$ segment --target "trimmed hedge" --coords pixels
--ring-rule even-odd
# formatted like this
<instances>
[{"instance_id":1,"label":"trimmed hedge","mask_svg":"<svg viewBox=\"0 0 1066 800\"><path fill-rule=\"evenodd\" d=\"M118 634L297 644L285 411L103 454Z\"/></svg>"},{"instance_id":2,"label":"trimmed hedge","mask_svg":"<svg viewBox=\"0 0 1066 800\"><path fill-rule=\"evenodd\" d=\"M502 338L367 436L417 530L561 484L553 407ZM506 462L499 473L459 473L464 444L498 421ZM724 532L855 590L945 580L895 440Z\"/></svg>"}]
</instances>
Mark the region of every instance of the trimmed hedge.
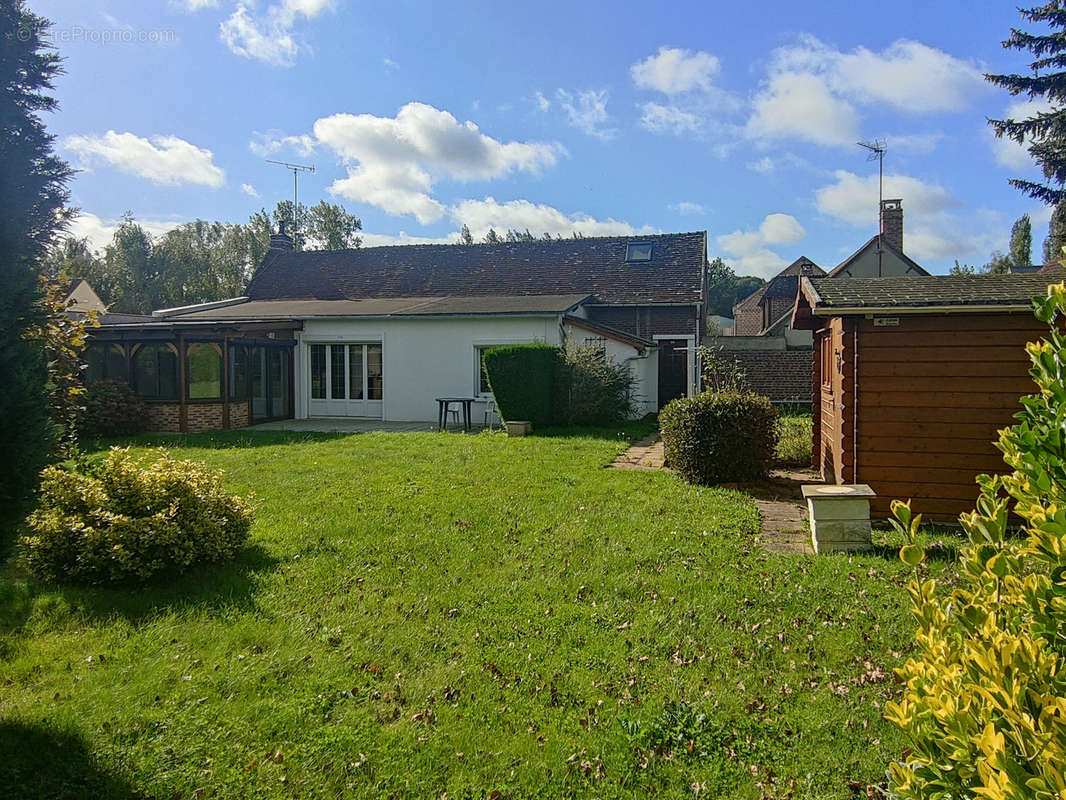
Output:
<instances>
[{"instance_id":1,"label":"trimmed hedge","mask_svg":"<svg viewBox=\"0 0 1066 800\"><path fill-rule=\"evenodd\" d=\"M134 434L146 430L147 422L147 404L123 381L101 381L88 384L82 398L83 408L78 418L78 433L84 436L97 437Z\"/></svg>"},{"instance_id":2,"label":"trimmed hedge","mask_svg":"<svg viewBox=\"0 0 1066 800\"><path fill-rule=\"evenodd\" d=\"M533 343L498 347L485 351L483 357L489 384L497 405L501 418L507 421L529 421L536 427L548 427L553 421L553 396L556 367L560 357L558 348L544 343Z\"/></svg>"},{"instance_id":3,"label":"trimmed hedge","mask_svg":"<svg viewBox=\"0 0 1066 800\"><path fill-rule=\"evenodd\" d=\"M47 468L41 474L40 507L27 518L32 533L20 540L22 559L31 572L41 580L96 584L144 581L162 572L180 572L194 564L230 560L248 536L253 514L250 504L224 490L221 475L194 461L174 461L161 448L155 460L147 465L135 460L126 449L112 448L102 463L77 471L56 466Z\"/></svg>"},{"instance_id":4,"label":"trimmed hedge","mask_svg":"<svg viewBox=\"0 0 1066 800\"><path fill-rule=\"evenodd\" d=\"M777 411L767 398L750 393L724 392L705 392L694 397L675 399L660 412L659 421L667 464L689 483L711 485L727 482L759 480L766 477L774 460L777 441Z\"/></svg>"}]
</instances>

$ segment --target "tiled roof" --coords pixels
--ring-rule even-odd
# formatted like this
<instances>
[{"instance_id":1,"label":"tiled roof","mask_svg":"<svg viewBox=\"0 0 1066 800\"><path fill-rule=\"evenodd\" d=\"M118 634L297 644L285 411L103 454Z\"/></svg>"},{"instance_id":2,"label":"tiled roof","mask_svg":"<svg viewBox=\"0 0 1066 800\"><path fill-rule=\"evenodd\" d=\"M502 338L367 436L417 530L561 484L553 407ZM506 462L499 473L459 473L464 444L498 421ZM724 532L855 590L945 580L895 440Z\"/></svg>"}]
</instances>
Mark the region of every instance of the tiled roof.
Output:
<instances>
[{"instance_id":1,"label":"tiled roof","mask_svg":"<svg viewBox=\"0 0 1066 800\"><path fill-rule=\"evenodd\" d=\"M921 308L981 306L1028 307L1032 299L1045 294L1049 279L1046 275L1031 275L906 276L898 276L878 278L826 278L804 279L804 289L815 313L844 309Z\"/></svg>"},{"instance_id":2,"label":"tiled roof","mask_svg":"<svg viewBox=\"0 0 1066 800\"><path fill-rule=\"evenodd\" d=\"M197 310L194 306L182 313L170 313L164 319L169 322L206 320L227 321L289 319L332 316L343 317L370 316L424 316L562 313L570 310L588 299L588 295L570 294L564 295L487 296L463 297L393 297L350 300L255 300Z\"/></svg>"},{"instance_id":3,"label":"tiled roof","mask_svg":"<svg viewBox=\"0 0 1066 800\"><path fill-rule=\"evenodd\" d=\"M797 290L798 278L802 276L820 277L826 274L817 264L805 257L801 257L771 279L765 288L763 298L775 298L784 297L790 300L795 298Z\"/></svg>"},{"instance_id":4,"label":"tiled roof","mask_svg":"<svg viewBox=\"0 0 1066 800\"><path fill-rule=\"evenodd\" d=\"M706 255L706 232L629 237L610 237L473 245L419 245L379 247L334 251L278 252L264 261L246 292L252 300L303 299L335 300L364 298L573 294L594 295L596 302L612 304L691 303L700 302ZM649 261L626 262L627 243L651 242L653 255Z\"/></svg>"}]
</instances>

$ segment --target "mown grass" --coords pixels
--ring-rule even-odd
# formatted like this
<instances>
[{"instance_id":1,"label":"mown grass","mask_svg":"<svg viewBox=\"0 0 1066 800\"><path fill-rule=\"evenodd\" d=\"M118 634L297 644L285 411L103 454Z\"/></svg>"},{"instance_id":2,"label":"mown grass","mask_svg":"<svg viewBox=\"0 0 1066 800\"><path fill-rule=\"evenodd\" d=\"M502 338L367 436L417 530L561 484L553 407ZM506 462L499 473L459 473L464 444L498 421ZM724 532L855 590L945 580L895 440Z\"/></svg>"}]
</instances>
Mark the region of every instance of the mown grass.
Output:
<instances>
[{"instance_id":1,"label":"mown grass","mask_svg":"<svg viewBox=\"0 0 1066 800\"><path fill-rule=\"evenodd\" d=\"M0 784L11 797L301 798L352 797L719 797L851 797L848 781L878 782L905 742L881 717L884 701L897 692L889 673L909 651L914 629L902 585L908 574L892 552L852 558L776 556L751 545L757 514L750 498L735 491L689 487L668 473L604 469L638 429L625 432L513 439L500 435L370 434L353 436L235 433L165 438L177 453L225 470L228 487L256 495L257 517L248 546L234 563L141 588L101 589L42 586L9 562L0 574ZM943 560L929 564L934 573L952 568Z\"/></svg>"},{"instance_id":2,"label":"mown grass","mask_svg":"<svg viewBox=\"0 0 1066 800\"><path fill-rule=\"evenodd\" d=\"M811 463L813 445L812 440L812 429L813 421L810 411L792 412L786 410L781 413L778 419L778 432L779 436L776 452L776 465L784 467L809 467Z\"/></svg>"}]
</instances>

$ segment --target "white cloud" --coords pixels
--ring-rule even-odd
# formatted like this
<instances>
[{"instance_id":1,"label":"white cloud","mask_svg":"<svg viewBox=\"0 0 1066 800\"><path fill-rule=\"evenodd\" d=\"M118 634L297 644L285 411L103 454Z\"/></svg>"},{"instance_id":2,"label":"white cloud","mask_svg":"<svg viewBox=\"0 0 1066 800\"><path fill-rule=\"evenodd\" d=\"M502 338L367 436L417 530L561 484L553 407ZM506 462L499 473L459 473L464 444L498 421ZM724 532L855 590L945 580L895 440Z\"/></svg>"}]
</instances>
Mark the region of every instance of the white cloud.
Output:
<instances>
[{"instance_id":1,"label":"white cloud","mask_svg":"<svg viewBox=\"0 0 1066 800\"><path fill-rule=\"evenodd\" d=\"M666 106L652 101L641 105L642 112L641 125L653 133L670 133L678 135L698 130L700 126L700 121L696 114L674 106Z\"/></svg>"},{"instance_id":2,"label":"white cloud","mask_svg":"<svg viewBox=\"0 0 1066 800\"><path fill-rule=\"evenodd\" d=\"M612 138L616 133L616 129L604 127L610 118L607 109L609 94L607 90L583 90L572 93L560 88L555 94L571 125L589 135L606 140Z\"/></svg>"},{"instance_id":3,"label":"white cloud","mask_svg":"<svg viewBox=\"0 0 1066 800\"><path fill-rule=\"evenodd\" d=\"M990 127L987 132L997 163L1012 170L1021 170L1035 167L1035 162L1028 151L1033 139L1028 137L1022 144L1006 137L996 138ZM1051 105L1045 98L1035 100L1024 99L1011 104L1005 109L1003 119L1019 121L1053 110Z\"/></svg>"},{"instance_id":4,"label":"white cloud","mask_svg":"<svg viewBox=\"0 0 1066 800\"><path fill-rule=\"evenodd\" d=\"M943 132L931 132L933 133L896 135L887 137L887 146L891 151L922 155L932 153L945 136Z\"/></svg>"},{"instance_id":5,"label":"white cloud","mask_svg":"<svg viewBox=\"0 0 1066 800\"><path fill-rule=\"evenodd\" d=\"M974 225L954 212L962 205L950 192L940 186L906 175L890 174L884 176L884 197L889 198L902 198L905 216L904 251L920 262L924 259L964 258L983 252L990 240L980 225L976 231ZM816 206L822 213L856 227L865 227L873 234L878 228L878 175L860 177L848 171L839 170L834 173L835 182L815 191Z\"/></svg>"},{"instance_id":6,"label":"white cloud","mask_svg":"<svg viewBox=\"0 0 1066 800\"><path fill-rule=\"evenodd\" d=\"M759 228L760 235L765 243L771 245L794 245L806 238L806 232L796 218L790 215L781 213L773 213L766 216Z\"/></svg>"},{"instance_id":7,"label":"white cloud","mask_svg":"<svg viewBox=\"0 0 1066 800\"><path fill-rule=\"evenodd\" d=\"M446 209L430 194L436 182L444 178L465 182L498 178L515 171L537 173L541 168L553 165L562 151L558 145L542 143L502 142L484 134L474 122L460 123L449 113L421 103L408 103L392 118L369 115L338 114L316 120L313 128L316 139L330 147L348 164L348 176L332 183L329 191L355 201L372 204L391 214L412 214L423 224L439 220Z\"/></svg>"},{"instance_id":8,"label":"white cloud","mask_svg":"<svg viewBox=\"0 0 1066 800\"><path fill-rule=\"evenodd\" d=\"M765 156L747 164L748 168L761 174L767 174L773 171L776 166L774 161L768 156Z\"/></svg>"},{"instance_id":9,"label":"white cloud","mask_svg":"<svg viewBox=\"0 0 1066 800\"><path fill-rule=\"evenodd\" d=\"M501 233L509 229L527 230L539 237L545 233L568 236L576 231L589 236L654 234L656 230L648 226L637 227L627 222L611 218L600 220L585 214L567 214L547 204L536 204L527 200L513 200L501 204L492 197L487 197L482 200L463 200L450 210L450 216L459 225L466 224L476 240L481 238L492 228Z\"/></svg>"},{"instance_id":10,"label":"white cloud","mask_svg":"<svg viewBox=\"0 0 1066 800\"><path fill-rule=\"evenodd\" d=\"M175 0L171 3L192 12L196 12L208 8L214 8L218 6L220 0Z\"/></svg>"},{"instance_id":11,"label":"white cloud","mask_svg":"<svg viewBox=\"0 0 1066 800\"><path fill-rule=\"evenodd\" d=\"M251 185L246 183L242 183L241 187L241 191L245 194L253 198L259 198L259 194L257 190Z\"/></svg>"},{"instance_id":12,"label":"white cloud","mask_svg":"<svg viewBox=\"0 0 1066 800\"><path fill-rule=\"evenodd\" d=\"M549 110L551 104L547 97L539 90L534 93L534 100L540 112L545 112Z\"/></svg>"},{"instance_id":13,"label":"white cloud","mask_svg":"<svg viewBox=\"0 0 1066 800\"><path fill-rule=\"evenodd\" d=\"M698 202L686 201L681 201L668 207L680 215L704 215L709 213L707 208Z\"/></svg>"},{"instance_id":14,"label":"white cloud","mask_svg":"<svg viewBox=\"0 0 1066 800\"><path fill-rule=\"evenodd\" d=\"M102 251L112 240L115 231L121 223L121 219L102 220L98 215L87 212L81 212L71 220L66 232L66 236L78 239L88 238L90 248L95 251ZM183 221L165 220L136 219L135 222L153 237L158 237L179 226Z\"/></svg>"},{"instance_id":15,"label":"white cloud","mask_svg":"<svg viewBox=\"0 0 1066 800\"><path fill-rule=\"evenodd\" d=\"M220 38L233 53L277 66L292 66L300 47L291 33L299 16L311 20L324 11L333 7L333 0L286 0L268 7L262 15L256 15L254 0L241 0L233 14L220 24Z\"/></svg>"},{"instance_id":16,"label":"white cloud","mask_svg":"<svg viewBox=\"0 0 1066 800\"><path fill-rule=\"evenodd\" d=\"M265 158L282 151L292 152L301 156L309 156L314 152L315 142L314 138L309 134L295 135L286 135L281 131L273 129L265 132L254 131L253 137L249 142L249 149L256 155Z\"/></svg>"},{"instance_id":17,"label":"white cloud","mask_svg":"<svg viewBox=\"0 0 1066 800\"><path fill-rule=\"evenodd\" d=\"M825 44L813 36L804 35L797 45L778 49L774 54L771 71L780 74L810 74L822 77L833 92L864 105L885 104L899 111L909 114L965 110L983 92L989 88L978 66L920 42L901 39L891 44L878 54L862 46L846 53Z\"/></svg>"},{"instance_id":18,"label":"white cloud","mask_svg":"<svg viewBox=\"0 0 1066 800\"><path fill-rule=\"evenodd\" d=\"M720 65L718 58L709 53L701 51L694 53L688 50L663 46L659 49L658 53L632 65L631 74L635 85L639 88L655 90L670 95L698 89L706 90L710 89L714 78L719 73Z\"/></svg>"},{"instance_id":19,"label":"white cloud","mask_svg":"<svg viewBox=\"0 0 1066 800\"><path fill-rule=\"evenodd\" d=\"M78 154L86 166L101 161L159 184L172 185L187 183L219 187L225 183L224 171L213 164L213 153L172 135L144 138L128 132L120 134L112 130L101 136L86 135L69 137L62 142L64 147Z\"/></svg>"},{"instance_id":20,"label":"white cloud","mask_svg":"<svg viewBox=\"0 0 1066 800\"><path fill-rule=\"evenodd\" d=\"M878 178L877 174L861 177L846 170L836 170L834 174L835 182L817 190L815 194L816 205L819 211L854 226L878 226ZM958 201L944 188L909 176L897 174L885 174L884 179L884 198L903 198L905 212L919 219L942 213L958 206Z\"/></svg>"},{"instance_id":21,"label":"white cloud","mask_svg":"<svg viewBox=\"0 0 1066 800\"><path fill-rule=\"evenodd\" d=\"M396 235L371 233L360 233L364 247L431 244L453 244L459 242L459 233L455 232L442 237L434 237L412 236L403 231Z\"/></svg>"},{"instance_id":22,"label":"white cloud","mask_svg":"<svg viewBox=\"0 0 1066 800\"><path fill-rule=\"evenodd\" d=\"M766 88L755 97L753 114L747 124L747 134L755 138L795 138L826 146L853 145L858 137L858 113L849 103L834 96L822 78L811 74L783 73L772 76Z\"/></svg>"},{"instance_id":23,"label":"white cloud","mask_svg":"<svg viewBox=\"0 0 1066 800\"><path fill-rule=\"evenodd\" d=\"M399 64L391 58L386 57L382 59L382 63L384 67L387 72L391 72L399 69Z\"/></svg>"},{"instance_id":24,"label":"white cloud","mask_svg":"<svg viewBox=\"0 0 1066 800\"><path fill-rule=\"evenodd\" d=\"M756 231L744 231L738 230L728 234L718 236L716 240L719 246L735 263L738 274L753 275L768 279L792 262L783 258L772 250L769 246L797 244L805 238L806 232L800 224L793 216L781 213L773 213L766 216Z\"/></svg>"}]
</instances>

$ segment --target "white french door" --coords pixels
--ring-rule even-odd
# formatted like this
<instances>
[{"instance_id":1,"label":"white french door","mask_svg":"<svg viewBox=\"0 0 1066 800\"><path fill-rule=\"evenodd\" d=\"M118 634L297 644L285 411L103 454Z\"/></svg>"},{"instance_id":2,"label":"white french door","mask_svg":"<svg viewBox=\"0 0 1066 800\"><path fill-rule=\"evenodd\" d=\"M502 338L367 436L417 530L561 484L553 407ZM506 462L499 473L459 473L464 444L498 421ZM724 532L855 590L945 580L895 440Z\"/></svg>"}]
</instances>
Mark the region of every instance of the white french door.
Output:
<instances>
[{"instance_id":1,"label":"white french door","mask_svg":"<svg viewBox=\"0 0 1066 800\"><path fill-rule=\"evenodd\" d=\"M309 416L346 416L376 418L382 418L383 378L382 347L380 343L309 344Z\"/></svg>"}]
</instances>

